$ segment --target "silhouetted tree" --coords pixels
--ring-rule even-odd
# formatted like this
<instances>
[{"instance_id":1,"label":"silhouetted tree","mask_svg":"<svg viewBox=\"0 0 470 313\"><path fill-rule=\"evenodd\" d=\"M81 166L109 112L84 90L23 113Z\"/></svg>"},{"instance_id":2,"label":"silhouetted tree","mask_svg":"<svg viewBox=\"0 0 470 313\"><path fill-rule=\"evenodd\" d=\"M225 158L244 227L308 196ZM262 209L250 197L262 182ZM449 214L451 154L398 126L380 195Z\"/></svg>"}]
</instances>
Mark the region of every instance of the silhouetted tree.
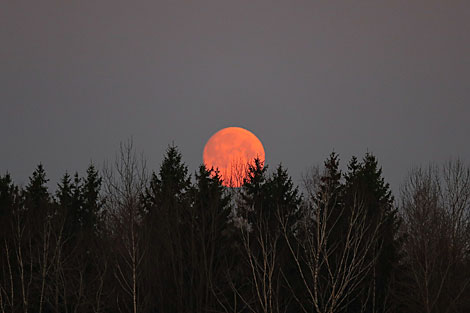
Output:
<instances>
[{"instance_id":1,"label":"silhouetted tree","mask_svg":"<svg viewBox=\"0 0 470 313\"><path fill-rule=\"evenodd\" d=\"M268 166L264 166L264 162L258 158L255 158L253 163L248 164L246 175L243 180L243 183L241 191L242 199L245 206L245 213L249 221L256 215L263 215L270 214L269 208L266 207L267 197L268 194L266 188L267 172Z\"/></svg>"},{"instance_id":2,"label":"silhouetted tree","mask_svg":"<svg viewBox=\"0 0 470 313\"><path fill-rule=\"evenodd\" d=\"M29 210L38 210L45 207L49 204L50 200L50 195L48 191L47 182L50 181L46 178L46 174L42 164L39 164L29 179L29 182L25 189L24 195L25 193L26 208Z\"/></svg>"},{"instance_id":3,"label":"silhouetted tree","mask_svg":"<svg viewBox=\"0 0 470 313\"><path fill-rule=\"evenodd\" d=\"M12 312L19 309L19 300L18 279L15 253L18 251L15 246L16 241L15 224L14 222L20 211L21 197L19 189L12 181L11 177L8 173L0 177L0 264L1 268L0 273L0 312Z\"/></svg>"},{"instance_id":4,"label":"silhouetted tree","mask_svg":"<svg viewBox=\"0 0 470 313\"><path fill-rule=\"evenodd\" d=\"M390 190L389 184L385 182L382 175L382 171L378 164L376 157L369 153L367 153L360 164L354 156L348 167L348 172L345 176L345 186L343 202L348 203L359 202L362 209L366 212L368 223L371 223L371 229L375 229L376 225L380 225L377 244L374 251L371 251L370 259L377 259L373 268L369 276L364 282L369 284L369 288L363 287L370 292L364 295L350 305L350 309L354 312L361 308L368 312L384 312L388 310L391 304L390 291L394 269L398 267L401 247L401 240L398 236L398 230L400 223ZM366 308L363 307L367 301Z\"/></svg>"},{"instance_id":5,"label":"silhouetted tree","mask_svg":"<svg viewBox=\"0 0 470 313\"><path fill-rule=\"evenodd\" d=\"M143 159L139 161L134 150L132 140L125 144L121 144L120 150L112 167L105 167L105 182L106 210L109 216L109 239L113 246L113 272L114 282L116 286L114 303L110 306L116 311L137 313L145 310L149 293L145 288L144 275L149 274L144 271L144 258L152 247L147 245L144 234L143 223L143 205L141 196L145 189L147 182L146 164ZM91 208L90 212L95 212L99 210L97 193L94 192L101 182L96 175L94 170L91 166L88 171L88 198ZM104 265L99 276L99 281L102 287L104 282L103 273L108 268ZM100 301L95 308L99 308L103 306Z\"/></svg>"},{"instance_id":6,"label":"silhouetted tree","mask_svg":"<svg viewBox=\"0 0 470 313\"><path fill-rule=\"evenodd\" d=\"M232 281L232 286L246 308L255 312L284 312L289 310L292 298L285 275L293 271L289 266L290 256L283 236L282 225L289 229L287 235L292 236L294 226L298 220L300 199L297 189L286 171L280 164L272 175L266 175L267 168L259 159L255 159L253 163L248 165L247 175L241 190L241 202L237 210L246 223L239 226L241 254L245 262L243 271L245 275L244 279Z\"/></svg>"},{"instance_id":7,"label":"silhouetted tree","mask_svg":"<svg viewBox=\"0 0 470 313\"><path fill-rule=\"evenodd\" d=\"M344 185L341 181L341 175L338 169L338 158L336 154L331 154L329 159L325 163L325 170L319 180L314 178L306 181L311 182L319 181L318 185L306 187L309 193L305 217L300 225L298 234L294 240L287 234L288 228L284 226L285 237L297 268L299 277L304 287L304 294L293 293L303 312L344 312L352 302L356 300L361 292L368 291L363 286L366 278L375 265L375 249L379 240L379 234L380 224L371 223L361 201L357 201L358 197L354 196L347 200L344 195Z\"/></svg>"},{"instance_id":8,"label":"silhouetted tree","mask_svg":"<svg viewBox=\"0 0 470 313\"><path fill-rule=\"evenodd\" d=\"M4 176L0 176L0 246L3 245L4 241L11 231L11 220L13 215L18 208L20 204L21 198L19 188L13 182L11 178L10 174L6 173Z\"/></svg>"},{"instance_id":9,"label":"silhouetted tree","mask_svg":"<svg viewBox=\"0 0 470 313\"><path fill-rule=\"evenodd\" d=\"M403 278L400 282L401 291L398 295L398 300L408 312L466 312L470 310L470 226L470 169L457 160L448 163L441 167L417 168L412 171L402 188L401 207L404 223L404 230L406 234L403 273Z\"/></svg>"},{"instance_id":10,"label":"silhouetted tree","mask_svg":"<svg viewBox=\"0 0 470 313\"><path fill-rule=\"evenodd\" d=\"M213 170L207 170L205 166L201 165L195 175L196 181L191 191L191 207L186 208L190 212L188 228L189 236L188 245L185 249L187 262L187 287L190 291L186 311L191 312L210 312L222 310L226 303L228 288L226 272L230 262L230 252L231 226L228 222L231 199L222 182L218 172Z\"/></svg>"},{"instance_id":11,"label":"silhouetted tree","mask_svg":"<svg viewBox=\"0 0 470 313\"><path fill-rule=\"evenodd\" d=\"M101 221L102 207L103 204L100 198L100 194L102 179L93 164L90 164L86 172L86 176L83 182L82 191L83 205L81 215L81 220L83 231L88 232L95 234L99 230Z\"/></svg>"},{"instance_id":12,"label":"silhouetted tree","mask_svg":"<svg viewBox=\"0 0 470 313\"><path fill-rule=\"evenodd\" d=\"M165 311L185 312L191 309L186 306L191 291L188 287L187 267L188 261L185 248L190 240L190 205L191 183L187 167L182 161L181 155L175 146L170 146L167 151L158 173L152 174L149 186L146 190L144 196L145 209L146 213L145 225L149 243L153 249L147 260L148 277L152 277L148 282L148 286L155 300L152 310Z\"/></svg>"},{"instance_id":13,"label":"silhouetted tree","mask_svg":"<svg viewBox=\"0 0 470 313\"><path fill-rule=\"evenodd\" d=\"M75 191L76 187L68 173L65 173L57 187L56 195L57 199L57 203L59 207L59 213L63 215L64 221L64 235L68 240L72 240L72 237L77 235L80 229L79 212L81 208L81 204L78 204L79 199L76 199L77 195ZM78 179L78 173L77 176Z\"/></svg>"},{"instance_id":14,"label":"silhouetted tree","mask_svg":"<svg viewBox=\"0 0 470 313\"><path fill-rule=\"evenodd\" d=\"M470 170L459 161L452 161L441 167L413 170L402 189L399 215L389 186L385 181L376 157L368 153L362 159L352 158L344 172L340 170L339 156L334 152L325 160L323 173L318 168L304 178L305 192L301 194L284 167L280 165L271 172L259 158L241 167L228 181L239 188L224 187L218 171L201 165L192 180L177 148L169 146L159 169L148 178L144 160L138 160L131 141L122 145L114 163L103 170L103 177L93 164L89 166L84 176L63 174L52 197L48 189L48 180L42 163L38 165L24 188L16 187L9 174L0 175L0 313L15 312L134 312L263 312L374 313L397 312L454 313L470 311L470 221Z\"/></svg>"}]
</instances>

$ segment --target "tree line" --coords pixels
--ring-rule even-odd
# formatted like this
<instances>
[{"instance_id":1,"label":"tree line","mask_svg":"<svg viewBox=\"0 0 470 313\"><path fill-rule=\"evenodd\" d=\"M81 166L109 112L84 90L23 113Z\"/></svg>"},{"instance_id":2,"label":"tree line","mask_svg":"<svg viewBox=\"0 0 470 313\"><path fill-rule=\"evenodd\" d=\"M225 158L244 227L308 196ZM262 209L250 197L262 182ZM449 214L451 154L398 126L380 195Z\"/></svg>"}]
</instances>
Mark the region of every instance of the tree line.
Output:
<instances>
[{"instance_id":1,"label":"tree line","mask_svg":"<svg viewBox=\"0 0 470 313\"><path fill-rule=\"evenodd\" d=\"M392 312L470 312L470 169L457 159L440 166L416 168L410 172L396 200L385 180L376 157L368 152L362 159L352 158L345 171L341 171L339 156L333 152L320 167L316 167L304 174L302 185L296 187L284 166L278 165L272 172L259 158L247 166L240 188L224 188L219 172L201 165L192 178L175 145L168 148L158 171L149 172L144 159L138 156L131 142L122 145L114 162L105 165L102 171L90 164L84 176L64 174L53 195L48 189L45 169L39 164L24 187L17 186L7 172L0 177L0 312L255 312L379 313Z\"/></svg>"}]
</instances>

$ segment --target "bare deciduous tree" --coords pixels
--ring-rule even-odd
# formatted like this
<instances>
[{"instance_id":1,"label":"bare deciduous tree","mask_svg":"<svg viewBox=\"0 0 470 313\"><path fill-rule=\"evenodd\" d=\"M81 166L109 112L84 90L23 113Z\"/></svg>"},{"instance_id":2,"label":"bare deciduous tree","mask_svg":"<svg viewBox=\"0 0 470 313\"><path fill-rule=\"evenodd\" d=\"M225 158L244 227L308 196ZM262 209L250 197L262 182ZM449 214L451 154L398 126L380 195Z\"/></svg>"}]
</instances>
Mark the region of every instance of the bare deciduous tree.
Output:
<instances>
[{"instance_id":1,"label":"bare deciduous tree","mask_svg":"<svg viewBox=\"0 0 470 313\"><path fill-rule=\"evenodd\" d=\"M470 231L470 170L458 160L451 161L440 167L417 168L411 172L407 181L402 189L402 198L401 211L404 222L403 227L407 237L405 244L405 264L408 275L406 282L408 293L401 296L407 306L411 309L420 309L427 313L438 312L462 312L464 296L468 297L470 289L469 261Z\"/></svg>"},{"instance_id":2,"label":"bare deciduous tree","mask_svg":"<svg viewBox=\"0 0 470 313\"><path fill-rule=\"evenodd\" d=\"M120 151L112 168L106 166L104 170L104 182L106 201L106 210L109 215L112 236L115 237L115 247L118 258L115 262L114 276L122 292L130 301L130 306L125 306L126 300L117 298L118 311L132 312L136 313L142 310L143 305L144 291L140 289L142 277L142 260L145 254L145 247L142 241L141 225L142 221L142 212L141 197L147 182L146 164L143 158L138 159L134 150L132 140L125 144L121 144Z\"/></svg>"},{"instance_id":3,"label":"bare deciduous tree","mask_svg":"<svg viewBox=\"0 0 470 313\"><path fill-rule=\"evenodd\" d=\"M273 231L264 220L259 219L249 227L240 227L240 231L243 253L249 270L250 294L253 297L247 298L247 296L242 294L234 287L234 291L237 292L244 305L252 312L262 312L267 313L282 312L279 301L279 291L282 278L281 276L279 260L279 249L278 244L281 237L280 231Z\"/></svg>"},{"instance_id":4,"label":"bare deciduous tree","mask_svg":"<svg viewBox=\"0 0 470 313\"><path fill-rule=\"evenodd\" d=\"M20 216L20 212L17 212L14 217L14 224L12 229L14 233L13 238L13 249L15 255L14 262L9 263L9 267L15 264L17 268L15 269L10 269L10 276L12 272L20 276L16 278L13 276L11 288L11 298L13 306L18 309L21 307L23 312L26 313L29 311L29 305L31 302L30 296L32 287L34 273L33 270L33 262L32 258L33 252L33 247L31 235L28 232L24 216ZM14 293L18 294L20 299L19 304L14 304L15 300ZM14 292L14 285L18 286L19 292ZM14 284L18 282L19 279L19 284Z\"/></svg>"}]
</instances>

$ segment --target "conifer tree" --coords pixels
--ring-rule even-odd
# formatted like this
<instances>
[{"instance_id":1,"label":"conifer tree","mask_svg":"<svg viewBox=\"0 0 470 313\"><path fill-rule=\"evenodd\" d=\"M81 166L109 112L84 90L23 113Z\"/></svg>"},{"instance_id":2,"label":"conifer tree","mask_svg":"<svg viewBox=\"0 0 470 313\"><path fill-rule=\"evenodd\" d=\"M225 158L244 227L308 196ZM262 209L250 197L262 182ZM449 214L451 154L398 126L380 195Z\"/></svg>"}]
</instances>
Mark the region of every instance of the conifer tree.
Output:
<instances>
[{"instance_id":1,"label":"conifer tree","mask_svg":"<svg viewBox=\"0 0 470 313\"><path fill-rule=\"evenodd\" d=\"M0 176L0 247L2 247L5 243L4 239L10 236L13 216L17 211L20 205L21 200L19 188L13 182L9 173L7 173L3 176Z\"/></svg>"},{"instance_id":2,"label":"conifer tree","mask_svg":"<svg viewBox=\"0 0 470 313\"><path fill-rule=\"evenodd\" d=\"M73 184L70 175L66 172L59 183L56 192L57 204L59 208L59 213L61 214L64 221L63 229L65 237L69 240L76 235L80 228L79 213L80 207L76 207L75 204L73 190Z\"/></svg>"},{"instance_id":3,"label":"conifer tree","mask_svg":"<svg viewBox=\"0 0 470 313\"><path fill-rule=\"evenodd\" d=\"M368 302L367 308L368 312L381 312L388 309L390 296L390 286L394 268L398 266L400 245L400 240L398 237L399 220L396 209L393 204L393 199L389 185L384 180L382 174L382 170L378 165L376 157L369 153L367 153L360 164L355 157L352 159L348 167L348 172L345 177L345 184L344 201L347 203L357 202L361 204L362 209L366 211L371 230L379 226L377 246L374 254L369 258L377 258L374 266L366 282L370 284L369 288L370 292L367 296L367 300L360 300ZM354 310L354 302L350 307Z\"/></svg>"},{"instance_id":4,"label":"conifer tree","mask_svg":"<svg viewBox=\"0 0 470 313\"><path fill-rule=\"evenodd\" d=\"M190 178L187 167L182 161L182 157L176 146L170 146L167 150L165 157L160 167L159 174L153 173L150 181L150 185L146 192L145 197L147 208L146 208L151 214L153 210L163 207L161 206L175 206L184 202L191 185Z\"/></svg>"},{"instance_id":5,"label":"conifer tree","mask_svg":"<svg viewBox=\"0 0 470 313\"><path fill-rule=\"evenodd\" d=\"M328 216L324 220L327 228L330 229L330 234L329 239L331 244L335 243L341 246L342 238L344 235L344 230L347 226L349 217L345 206L343 192L344 194L344 186L342 180L342 173L339 168L339 156L333 151L324 163L324 171L320 178L318 189L312 196L313 197L311 205L318 207L318 209L314 210L314 219L322 219L318 215L323 215L326 211Z\"/></svg>"},{"instance_id":6,"label":"conifer tree","mask_svg":"<svg viewBox=\"0 0 470 313\"><path fill-rule=\"evenodd\" d=\"M72 201L72 196L71 179L70 175L66 172L62 178L59 184L56 192L56 196L58 201L58 204L65 207L69 207L71 205Z\"/></svg>"},{"instance_id":7,"label":"conifer tree","mask_svg":"<svg viewBox=\"0 0 470 313\"><path fill-rule=\"evenodd\" d=\"M99 229L100 225L100 218L101 210L103 206L101 202L99 197L102 183L102 179L93 164L90 164L86 172L86 176L83 183L82 188L82 194L83 204L81 214L81 221L84 231L88 231L94 233Z\"/></svg>"},{"instance_id":8,"label":"conifer tree","mask_svg":"<svg viewBox=\"0 0 470 313\"><path fill-rule=\"evenodd\" d=\"M98 257L100 253L100 241L105 239L98 236L99 210L101 206L99 199L99 192L101 184L101 179L93 165L89 166L86 179L81 179L76 172L73 178L66 172L60 181L56 193L56 213L53 218L51 241L53 248L51 252L54 261L49 270L51 277L50 297L56 311L73 310L84 305L88 301L93 301L96 289L93 283L100 274L97 269L100 265ZM86 289L80 285L88 285Z\"/></svg>"},{"instance_id":9,"label":"conifer tree","mask_svg":"<svg viewBox=\"0 0 470 313\"><path fill-rule=\"evenodd\" d=\"M264 166L264 163L259 158L255 158L253 163L248 164L246 176L243 180L243 184L241 190L241 194L245 207L242 214L248 217L248 221L251 223L256 216L261 217L262 215L269 214L269 209L266 207L268 198L267 197L268 193L266 189L267 172L268 166Z\"/></svg>"},{"instance_id":10,"label":"conifer tree","mask_svg":"<svg viewBox=\"0 0 470 313\"><path fill-rule=\"evenodd\" d=\"M193 190L193 217L199 220L204 225L217 228L212 230L219 234L224 229L228 219L230 200L230 195L226 192L225 188L222 184L221 178L218 171L212 170L207 170L205 166L201 165L198 172L195 174L196 182ZM205 226L203 229L207 230Z\"/></svg>"},{"instance_id":11,"label":"conifer tree","mask_svg":"<svg viewBox=\"0 0 470 313\"><path fill-rule=\"evenodd\" d=\"M13 213L12 211L19 199L19 190L17 186L15 186L13 182L9 173L7 173L3 176L0 176L0 219L5 220Z\"/></svg>"},{"instance_id":12,"label":"conifer tree","mask_svg":"<svg viewBox=\"0 0 470 313\"><path fill-rule=\"evenodd\" d=\"M191 231L189 246L186 250L191 261L188 265L189 269L190 284L189 288L193 290L188 310L195 312L215 311L223 308L220 304L227 295L227 274L230 255L231 226L228 222L230 211L230 196L223 185L218 172L212 169L208 171L205 166L201 165L195 175L196 181L192 191L191 221L189 230Z\"/></svg>"},{"instance_id":13,"label":"conifer tree","mask_svg":"<svg viewBox=\"0 0 470 313\"><path fill-rule=\"evenodd\" d=\"M75 172L73 180L70 187L71 191L71 204L73 209L72 210L72 215L74 219L81 229L82 221L81 214L83 206L82 180L77 172Z\"/></svg>"},{"instance_id":14,"label":"conifer tree","mask_svg":"<svg viewBox=\"0 0 470 313\"><path fill-rule=\"evenodd\" d=\"M259 159L255 159L253 164L249 164L246 177L241 191L244 208L240 210L247 220L249 227L240 227L240 242L242 259L245 260L243 270L248 281L246 284L248 288L239 290L243 303L253 310L259 312L279 312L291 309L293 302L285 280L285 275L289 275L295 268L289 266L290 258L284 235L291 237L293 233L293 227L299 218L298 213L300 201L298 190L293 184L286 170L280 164L272 175L267 176L267 167ZM296 284L290 279L289 283L291 287ZM239 285L243 284L240 280Z\"/></svg>"},{"instance_id":15,"label":"conifer tree","mask_svg":"<svg viewBox=\"0 0 470 313\"><path fill-rule=\"evenodd\" d=\"M299 205L301 201L298 188L294 186L293 182L286 169L280 163L276 169L276 170L268 180L267 182L270 196L271 197L270 202L280 205L294 208Z\"/></svg>"},{"instance_id":16,"label":"conifer tree","mask_svg":"<svg viewBox=\"0 0 470 313\"><path fill-rule=\"evenodd\" d=\"M149 185L143 197L145 212L146 212L145 223L148 244L152 247L151 253L146 260L149 277L154 277L147 283L152 295L156 300L153 309L158 311L167 312L173 311L185 312L190 291L187 287L187 265L190 261L187 257L186 251L187 243L191 241L189 229L191 220L190 200L191 188L191 182L187 167L182 161L182 157L176 146L170 146L167 151L158 173L153 173Z\"/></svg>"},{"instance_id":17,"label":"conifer tree","mask_svg":"<svg viewBox=\"0 0 470 313\"><path fill-rule=\"evenodd\" d=\"M46 173L42 164L39 164L34 171L23 193L24 201L21 212L15 218L15 243L18 255L21 255L16 264L20 272L26 273L35 284L26 284L25 275L20 276L21 290L26 289L30 289L23 294L23 309L26 313L30 308L34 308L39 312L43 312L46 306L46 302L49 270L52 262L51 251L53 243L52 239L56 214L56 207L51 200L52 198L48 191ZM26 266L30 266L28 272Z\"/></svg>"},{"instance_id":18,"label":"conifer tree","mask_svg":"<svg viewBox=\"0 0 470 313\"><path fill-rule=\"evenodd\" d=\"M339 156L334 152L332 152L329 157L324 164L324 172L320 179L320 183L319 190L317 196L319 201L322 201L321 196L326 194L330 195L330 198L334 199L330 204L340 205L342 189L342 185L341 181L342 175L341 171L339 169Z\"/></svg>"},{"instance_id":19,"label":"conifer tree","mask_svg":"<svg viewBox=\"0 0 470 313\"><path fill-rule=\"evenodd\" d=\"M46 174L43 165L39 164L29 179L29 182L25 189L25 196L28 209L37 209L46 205L50 203L50 195L48 191L47 182L50 180L46 178Z\"/></svg>"},{"instance_id":20,"label":"conifer tree","mask_svg":"<svg viewBox=\"0 0 470 313\"><path fill-rule=\"evenodd\" d=\"M302 218L300 209L301 199L298 188L293 183L286 168L279 164L275 171L267 180L268 204L273 215L269 220L267 232L279 232L279 238L277 244L275 272L277 276L275 280L277 287L277 299L278 305L275 311L289 311L293 312L302 310L293 300L291 292L295 292L300 298L301 289L301 285L298 279L294 279L297 273L295 262L290 253L287 243L287 238L294 239L297 232L298 224Z\"/></svg>"}]
</instances>

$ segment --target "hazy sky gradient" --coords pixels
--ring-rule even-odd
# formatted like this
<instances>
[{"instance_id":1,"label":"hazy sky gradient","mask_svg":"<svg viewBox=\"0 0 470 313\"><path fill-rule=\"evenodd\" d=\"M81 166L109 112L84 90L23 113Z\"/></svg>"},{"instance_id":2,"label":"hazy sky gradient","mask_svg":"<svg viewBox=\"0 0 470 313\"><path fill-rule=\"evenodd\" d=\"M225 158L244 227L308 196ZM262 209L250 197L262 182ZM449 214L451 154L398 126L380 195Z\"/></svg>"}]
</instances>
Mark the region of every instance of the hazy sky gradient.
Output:
<instances>
[{"instance_id":1,"label":"hazy sky gradient","mask_svg":"<svg viewBox=\"0 0 470 313\"><path fill-rule=\"evenodd\" d=\"M18 183L25 183L39 161L44 164L53 185L66 170L83 172L91 159L100 167L104 160L113 158L121 142L132 136L137 149L144 151L151 169L157 169L168 145L173 142L179 146L192 173L201 162L204 144L215 131L228 126L240 126L248 129L260 138L266 148L267 162L273 167L282 160L296 181L308 166L322 163L332 149L339 153L345 164L353 154L361 157L367 150L377 155L387 180L396 188L412 165L443 161L458 156L466 162L470 161L470 1L405 0L401 1L177 1L173 0L131 1L30 1L6 0L0 3L0 173L11 172Z\"/></svg>"}]
</instances>

